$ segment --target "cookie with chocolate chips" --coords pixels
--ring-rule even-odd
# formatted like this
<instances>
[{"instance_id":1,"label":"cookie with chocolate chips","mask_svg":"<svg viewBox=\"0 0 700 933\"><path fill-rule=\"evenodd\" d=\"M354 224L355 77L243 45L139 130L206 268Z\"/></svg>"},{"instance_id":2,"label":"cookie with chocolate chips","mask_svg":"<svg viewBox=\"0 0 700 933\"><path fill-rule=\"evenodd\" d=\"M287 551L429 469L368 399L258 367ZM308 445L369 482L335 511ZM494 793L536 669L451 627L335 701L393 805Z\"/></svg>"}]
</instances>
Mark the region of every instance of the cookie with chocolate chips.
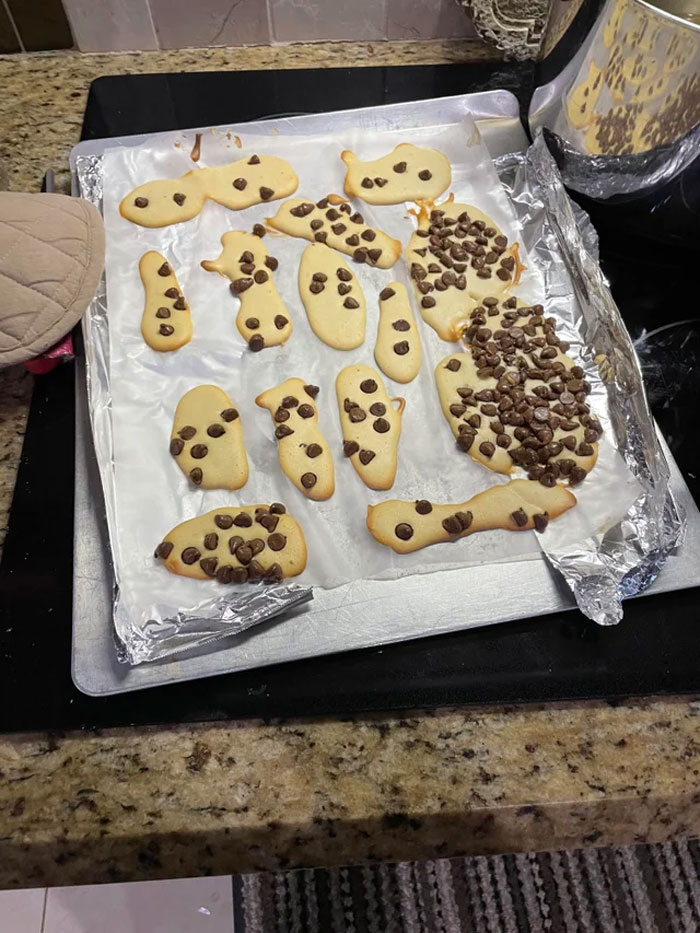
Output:
<instances>
[{"instance_id":1,"label":"cookie with chocolate chips","mask_svg":"<svg viewBox=\"0 0 700 933\"><path fill-rule=\"evenodd\" d=\"M151 348L160 352L166 352L178 349L190 341L193 331L189 304L184 297L171 264L158 251L149 251L142 256L139 262L139 271L145 293L145 301L141 324L141 332L144 339Z\"/></svg>"},{"instance_id":2,"label":"cookie with chocolate chips","mask_svg":"<svg viewBox=\"0 0 700 933\"><path fill-rule=\"evenodd\" d=\"M392 380L403 384L412 381L416 376L420 368L422 354L420 338L415 323L408 294L404 285L398 282L392 282L379 293L379 318L377 336L374 353L375 360L383 372Z\"/></svg>"},{"instance_id":3,"label":"cookie with chocolate chips","mask_svg":"<svg viewBox=\"0 0 700 933\"><path fill-rule=\"evenodd\" d=\"M386 155L371 161L361 161L353 151L343 150L341 157L346 166L344 189L348 197L357 197L370 204L384 205L435 199L449 187L451 180L451 167L446 157L437 150L419 147L409 143L401 143Z\"/></svg>"},{"instance_id":4,"label":"cookie with chocolate chips","mask_svg":"<svg viewBox=\"0 0 700 933\"><path fill-rule=\"evenodd\" d=\"M268 410L274 423L280 464L284 473L302 494L313 500L320 501L331 497L335 489L333 460L329 446L318 423L318 414L316 400L318 389L299 378L290 378L281 384L262 393L255 400L257 405Z\"/></svg>"},{"instance_id":5,"label":"cookie with chocolate chips","mask_svg":"<svg viewBox=\"0 0 700 933\"><path fill-rule=\"evenodd\" d=\"M315 335L327 345L340 350L354 349L362 344L365 338L366 312L365 296L356 276L337 253L323 243L312 243L304 249L299 268L298 287L310 325Z\"/></svg>"}]
</instances>

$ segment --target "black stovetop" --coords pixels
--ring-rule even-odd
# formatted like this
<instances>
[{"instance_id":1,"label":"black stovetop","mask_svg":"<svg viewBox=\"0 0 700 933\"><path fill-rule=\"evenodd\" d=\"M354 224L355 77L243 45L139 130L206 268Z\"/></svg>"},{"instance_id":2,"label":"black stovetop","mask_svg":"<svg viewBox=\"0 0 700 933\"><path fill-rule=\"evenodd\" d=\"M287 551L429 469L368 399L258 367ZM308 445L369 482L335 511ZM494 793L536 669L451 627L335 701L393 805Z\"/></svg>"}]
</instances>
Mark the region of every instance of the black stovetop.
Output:
<instances>
[{"instance_id":1,"label":"black stovetop","mask_svg":"<svg viewBox=\"0 0 700 933\"><path fill-rule=\"evenodd\" d=\"M4 700L0 707L0 731L210 720L255 716L280 717L447 705L602 697L611 699L630 694L694 692L700 688L696 621L700 589L627 602L623 623L607 630L594 625L576 611L251 671L103 699L84 697L70 680L73 506L73 366L66 365L36 381L0 576L0 669ZM249 120L279 114L330 110L500 88L511 88L525 108L533 84L530 64L494 64L129 76L98 79L90 91L82 138L95 138ZM651 240L620 232L619 217L608 210L592 211L601 235L602 264L633 337L643 337L640 350L655 414L696 500L700 490L694 465L699 451L692 418L700 401L696 374L700 360L700 322L697 310L689 305L684 269L693 268L691 253L661 248Z\"/></svg>"}]
</instances>

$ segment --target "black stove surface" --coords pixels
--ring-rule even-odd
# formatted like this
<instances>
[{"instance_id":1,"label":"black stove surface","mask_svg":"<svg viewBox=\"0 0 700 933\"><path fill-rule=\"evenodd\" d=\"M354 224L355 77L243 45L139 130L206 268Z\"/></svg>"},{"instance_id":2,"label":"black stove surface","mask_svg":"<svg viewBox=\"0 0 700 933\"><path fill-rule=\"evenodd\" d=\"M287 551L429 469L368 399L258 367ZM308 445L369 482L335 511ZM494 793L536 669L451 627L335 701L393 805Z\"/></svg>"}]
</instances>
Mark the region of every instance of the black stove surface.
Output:
<instances>
[{"instance_id":1,"label":"black stove surface","mask_svg":"<svg viewBox=\"0 0 700 933\"><path fill-rule=\"evenodd\" d=\"M622 624L603 630L575 611L311 660L107 698L88 698L75 689L70 678L72 572L74 371L67 364L36 382L0 575L0 669L4 700L0 707L0 731L73 728L253 717L285 717L474 703L497 703L700 691L696 625L700 589L628 601ZM525 108L533 86L530 64L493 64L128 76L98 79L90 91L82 138L96 138L241 121L282 114L330 110L501 88L511 89ZM684 273L698 258L636 242L631 235L620 236L605 214L600 221L602 265L640 353L655 414L697 502L700 490L694 466L699 450L692 420L700 401L696 375L700 361L700 323L697 310L688 303Z\"/></svg>"}]
</instances>

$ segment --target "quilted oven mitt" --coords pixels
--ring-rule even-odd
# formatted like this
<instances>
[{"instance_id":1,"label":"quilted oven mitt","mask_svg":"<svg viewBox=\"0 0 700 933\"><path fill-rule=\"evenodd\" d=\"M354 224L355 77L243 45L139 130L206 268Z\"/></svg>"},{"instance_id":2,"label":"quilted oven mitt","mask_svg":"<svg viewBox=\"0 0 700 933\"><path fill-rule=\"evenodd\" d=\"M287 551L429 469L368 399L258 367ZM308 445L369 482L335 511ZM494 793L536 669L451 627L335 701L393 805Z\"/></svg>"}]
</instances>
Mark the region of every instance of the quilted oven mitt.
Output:
<instances>
[{"instance_id":1,"label":"quilted oven mitt","mask_svg":"<svg viewBox=\"0 0 700 933\"><path fill-rule=\"evenodd\" d=\"M54 345L76 325L95 292L104 266L104 232L102 220L97 210L86 200L50 193L37 194L0 192L0 203L0 368L31 359Z\"/></svg>"}]
</instances>

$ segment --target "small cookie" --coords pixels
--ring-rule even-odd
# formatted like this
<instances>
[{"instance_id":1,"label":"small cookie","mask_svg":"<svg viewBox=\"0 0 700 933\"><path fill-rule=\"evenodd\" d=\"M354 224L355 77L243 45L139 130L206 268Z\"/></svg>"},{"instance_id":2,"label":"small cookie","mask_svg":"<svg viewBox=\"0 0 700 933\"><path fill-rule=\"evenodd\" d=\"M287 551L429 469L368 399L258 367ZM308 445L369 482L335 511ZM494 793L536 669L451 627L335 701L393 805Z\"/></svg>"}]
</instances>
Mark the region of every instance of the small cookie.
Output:
<instances>
[{"instance_id":1,"label":"small cookie","mask_svg":"<svg viewBox=\"0 0 700 933\"><path fill-rule=\"evenodd\" d=\"M409 297L405 286L398 282L392 282L379 293L379 321L374 356L377 363L386 376L399 383L408 383L414 379L420 368L422 352L420 340L411 309Z\"/></svg>"},{"instance_id":2,"label":"small cookie","mask_svg":"<svg viewBox=\"0 0 700 933\"><path fill-rule=\"evenodd\" d=\"M144 339L151 348L160 352L176 350L189 342L192 336L192 323L189 305L183 295L172 267L158 251L149 251L142 256L139 262L139 270L145 293L145 302L141 324L141 331Z\"/></svg>"},{"instance_id":3,"label":"small cookie","mask_svg":"<svg viewBox=\"0 0 700 933\"><path fill-rule=\"evenodd\" d=\"M606 49L609 49L620 33L622 24L628 4L628 0L616 0L610 16L603 29L603 43Z\"/></svg>"},{"instance_id":4,"label":"small cookie","mask_svg":"<svg viewBox=\"0 0 700 933\"><path fill-rule=\"evenodd\" d=\"M666 95L670 82L670 77L663 74L658 74L651 80L646 82L638 87L630 102L634 104L638 103L643 104L647 104L661 96Z\"/></svg>"},{"instance_id":5,"label":"small cookie","mask_svg":"<svg viewBox=\"0 0 700 933\"><path fill-rule=\"evenodd\" d=\"M697 41L694 36L689 34L689 29L684 26L676 25L666 48L662 68L664 74L672 75L686 68L697 54ZM690 73L686 76L686 80L696 80L696 75ZM697 96L695 100L697 105Z\"/></svg>"},{"instance_id":6,"label":"small cookie","mask_svg":"<svg viewBox=\"0 0 700 933\"><path fill-rule=\"evenodd\" d=\"M277 439L280 464L285 474L302 494L313 500L320 501L331 497L335 489L333 461L329 446L318 424L318 412L314 401L319 390L317 386L306 384L300 378L290 378L278 386L262 393L255 400L258 406L268 409L275 425L275 435Z\"/></svg>"},{"instance_id":7,"label":"small cookie","mask_svg":"<svg viewBox=\"0 0 700 933\"><path fill-rule=\"evenodd\" d=\"M226 393L215 385L201 385L190 390L181 398L175 412L170 442L170 452L183 472L195 486L206 488L240 489L247 481L249 472L239 413Z\"/></svg>"},{"instance_id":8,"label":"small cookie","mask_svg":"<svg viewBox=\"0 0 700 933\"><path fill-rule=\"evenodd\" d=\"M494 486L474 496L466 502L446 505L434 504L426 500L407 501L390 500L368 507L367 526L373 537L382 544L401 554L409 553L439 542L454 541L480 531L499 529L511 531L545 530L548 523L575 506L578 500L567 488L559 486L548 488L529 480L513 480L503 485Z\"/></svg>"},{"instance_id":9,"label":"small cookie","mask_svg":"<svg viewBox=\"0 0 700 933\"><path fill-rule=\"evenodd\" d=\"M583 370L565 354L570 345L556 336L554 318L545 318L542 305L525 306L512 296L499 307L496 297L485 299L484 305L474 310L464 337L473 345L468 352L450 354L437 365L435 375L442 410L456 438L458 448L487 468L499 473L510 474L516 466L527 472L530 478L550 487L563 479L573 485L582 481L596 463L601 426L584 401L590 389Z\"/></svg>"},{"instance_id":10,"label":"small cookie","mask_svg":"<svg viewBox=\"0 0 700 933\"><path fill-rule=\"evenodd\" d=\"M655 59L644 53L626 57L623 62L622 71L623 75L628 82L636 87L652 80L658 71L658 63Z\"/></svg>"},{"instance_id":11,"label":"small cookie","mask_svg":"<svg viewBox=\"0 0 700 933\"><path fill-rule=\"evenodd\" d=\"M365 338L366 304L363 292L355 275L334 251L322 243L314 243L305 248L299 268L299 290L311 328L317 337L327 345L340 350L354 349L362 344Z\"/></svg>"},{"instance_id":12,"label":"small cookie","mask_svg":"<svg viewBox=\"0 0 700 933\"><path fill-rule=\"evenodd\" d=\"M237 583L262 581L266 583L278 583L284 578L296 576L305 569L307 556L306 544L302 530L282 504L274 503L269 506L222 507L179 524L168 533L156 549L155 557L162 560L166 569L172 573L199 579L215 578L220 583Z\"/></svg>"},{"instance_id":13,"label":"small cookie","mask_svg":"<svg viewBox=\"0 0 700 933\"><path fill-rule=\"evenodd\" d=\"M367 226L360 212L354 212L350 204L338 195L330 195L315 203L299 198L290 199L281 204L274 218L267 218L267 225L291 236L304 238L313 242L319 242L350 256L356 261L383 268L390 268L401 255L401 243L380 230Z\"/></svg>"},{"instance_id":14,"label":"small cookie","mask_svg":"<svg viewBox=\"0 0 700 933\"><path fill-rule=\"evenodd\" d=\"M397 452L401 429L401 417L406 404L403 398L390 398L378 373L369 367L362 365L352 365L343 369L335 380L343 440L344 455L349 458L362 481L371 489L382 490L391 488L394 482L397 466ZM398 402L398 408L394 408L393 402Z\"/></svg>"},{"instance_id":15,"label":"small cookie","mask_svg":"<svg viewBox=\"0 0 700 933\"><path fill-rule=\"evenodd\" d=\"M373 161L361 161L352 151L344 150L340 155L347 168L343 191L350 197L357 197L370 204L385 205L413 201L434 199L444 192L451 182L451 167L446 157L436 149L423 148L407 143L401 143L389 154Z\"/></svg>"},{"instance_id":16,"label":"small cookie","mask_svg":"<svg viewBox=\"0 0 700 933\"><path fill-rule=\"evenodd\" d=\"M567 112L571 125L576 129L582 129L591 121L592 115L603 85L603 69L598 68L592 60L589 64L588 76L568 95Z\"/></svg>"},{"instance_id":17,"label":"small cookie","mask_svg":"<svg viewBox=\"0 0 700 933\"><path fill-rule=\"evenodd\" d=\"M446 341L457 341L470 310L485 296L497 295L518 282L522 267L519 262L517 242L509 245L507 237L487 215L471 205L446 202L429 213L421 213L418 229L414 232L406 249L406 257L423 319Z\"/></svg>"},{"instance_id":18,"label":"small cookie","mask_svg":"<svg viewBox=\"0 0 700 933\"><path fill-rule=\"evenodd\" d=\"M217 260L203 260L200 265L206 270L218 273L231 279L231 290L240 299L240 306L236 321L237 328L253 351L285 343L292 331L291 318L274 284L272 274L278 267L278 260L268 254L260 236L242 231L228 231L221 238L223 249Z\"/></svg>"},{"instance_id":19,"label":"small cookie","mask_svg":"<svg viewBox=\"0 0 700 933\"><path fill-rule=\"evenodd\" d=\"M288 162L278 157L254 155L223 166L190 170L179 178L156 180L143 184L132 191L121 201L119 211L125 219L145 227L161 227L191 219L200 212L205 202L209 198L232 210L240 210L265 201L286 197L294 192L298 186L298 179Z\"/></svg>"}]
</instances>

